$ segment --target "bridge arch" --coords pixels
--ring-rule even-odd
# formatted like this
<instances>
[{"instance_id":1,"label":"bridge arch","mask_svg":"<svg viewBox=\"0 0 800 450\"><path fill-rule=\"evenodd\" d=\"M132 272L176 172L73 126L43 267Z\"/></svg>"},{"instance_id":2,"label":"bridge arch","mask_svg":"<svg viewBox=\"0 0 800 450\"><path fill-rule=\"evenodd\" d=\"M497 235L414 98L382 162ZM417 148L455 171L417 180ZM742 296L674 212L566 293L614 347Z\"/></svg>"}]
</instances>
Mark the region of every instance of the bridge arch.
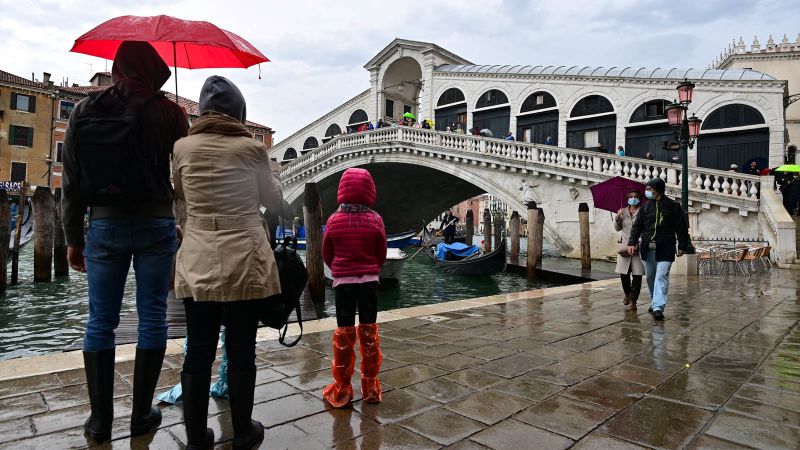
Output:
<instances>
[{"instance_id":1,"label":"bridge arch","mask_svg":"<svg viewBox=\"0 0 800 450\"><path fill-rule=\"evenodd\" d=\"M569 117L567 121L567 147L571 148L592 149L611 153L615 147L616 139L616 114L614 106L609 98L599 94L590 94L579 99L569 110Z\"/></svg>"},{"instance_id":2,"label":"bridge arch","mask_svg":"<svg viewBox=\"0 0 800 450\"><path fill-rule=\"evenodd\" d=\"M379 84L380 88L379 95L379 116L396 120L406 112L419 116L419 99L422 88L422 61L418 60L415 56L401 56L390 63L384 71Z\"/></svg>"},{"instance_id":3,"label":"bridge arch","mask_svg":"<svg viewBox=\"0 0 800 450\"><path fill-rule=\"evenodd\" d=\"M556 99L551 93L544 90L536 90L525 97L520 106L519 112L516 118L517 125L516 136L518 141L554 145L558 145L559 112Z\"/></svg>"},{"instance_id":4,"label":"bridge arch","mask_svg":"<svg viewBox=\"0 0 800 450\"><path fill-rule=\"evenodd\" d=\"M510 120L511 106L508 96L503 90L496 88L492 88L484 91L478 97L475 103L475 108L472 119L473 126L479 129L489 129L495 138L502 138L509 132Z\"/></svg>"},{"instance_id":5,"label":"bridge arch","mask_svg":"<svg viewBox=\"0 0 800 450\"><path fill-rule=\"evenodd\" d=\"M663 148L663 142L674 140L672 128L668 124L665 112L666 106L672 102L663 98L653 98L638 104L628 117L628 122L625 126L625 155L640 158L646 158L647 153L651 154L656 161L669 161L676 153Z\"/></svg>"},{"instance_id":6,"label":"bridge arch","mask_svg":"<svg viewBox=\"0 0 800 450\"><path fill-rule=\"evenodd\" d=\"M290 147L284 152L284 153L282 157L282 162L287 162L296 158L298 157L297 152L294 148Z\"/></svg>"}]
</instances>

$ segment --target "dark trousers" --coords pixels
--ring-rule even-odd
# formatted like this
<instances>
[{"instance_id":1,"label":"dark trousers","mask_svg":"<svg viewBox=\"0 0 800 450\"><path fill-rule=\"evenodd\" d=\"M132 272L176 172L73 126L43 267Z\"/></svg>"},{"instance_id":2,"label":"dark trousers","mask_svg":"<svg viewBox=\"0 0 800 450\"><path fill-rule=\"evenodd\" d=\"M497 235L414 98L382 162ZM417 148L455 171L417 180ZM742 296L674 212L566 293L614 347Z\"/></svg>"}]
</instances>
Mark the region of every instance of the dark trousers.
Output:
<instances>
[{"instance_id":1,"label":"dark trousers","mask_svg":"<svg viewBox=\"0 0 800 450\"><path fill-rule=\"evenodd\" d=\"M642 282L642 275L631 275L631 269L629 268L628 274L620 274L620 277L624 293L630 296L631 301L635 301L639 298Z\"/></svg>"},{"instance_id":2,"label":"dark trousers","mask_svg":"<svg viewBox=\"0 0 800 450\"><path fill-rule=\"evenodd\" d=\"M259 321L259 310L262 300L233 301L227 302L194 301L189 298L184 300L186 314L188 347L183 366L183 374L210 377L212 367L216 354L220 326L224 324L226 328L226 336L225 345L228 358L228 372L243 372L255 370L255 348L256 332Z\"/></svg>"},{"instance_id":3,"label":"dark trousers","mask_svg":"<svg viewBox=\"0 0 800 450\"><path fill-rule=\"evenodd\" d=\"M444 233L444 240L446 244L451 244L453 243L455 239L454 237L454 233Z\"/></svg>"},{"instance_id":4,"label":"dark trousers","mask_svg":"<svg viewBox=\"0 0 800 450\"><path fill-rule=\"evenodd\" d=\"M374 324L377 320L377 292L378 282L368 282L366 283L340 284L335 289L335 298L337 325L338 327L355 326L355 320L356 308L358 311L360 324Z\"/></svg>"}]
</instances>

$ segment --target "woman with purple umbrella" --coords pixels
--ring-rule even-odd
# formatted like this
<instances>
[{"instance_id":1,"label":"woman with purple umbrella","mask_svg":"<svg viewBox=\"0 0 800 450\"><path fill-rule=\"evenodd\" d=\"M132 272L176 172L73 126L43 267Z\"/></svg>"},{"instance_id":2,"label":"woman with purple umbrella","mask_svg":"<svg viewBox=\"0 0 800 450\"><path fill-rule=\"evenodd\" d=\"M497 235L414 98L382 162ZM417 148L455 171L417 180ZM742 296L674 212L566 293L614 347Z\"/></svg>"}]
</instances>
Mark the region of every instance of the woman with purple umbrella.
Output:
<instances>
[{"instance_id":1,"label":"woman with purple umbrella","mask_svg":"<svg viewBox=\"0 0 800 450\"><path fill-rule=\"evenodd\" d=\"M615 219L615 229L621 232L620 244L615 272L619 273L624 293L623 304L632 311L637 309L637 302L640 292L644 270L644 265L638 254L633 255L629 253L627 245L633 223L638 214L641 201L641 194L639 190L631 190L627 195L627 206L619 209Z\"/></svg>"}]
</instances>

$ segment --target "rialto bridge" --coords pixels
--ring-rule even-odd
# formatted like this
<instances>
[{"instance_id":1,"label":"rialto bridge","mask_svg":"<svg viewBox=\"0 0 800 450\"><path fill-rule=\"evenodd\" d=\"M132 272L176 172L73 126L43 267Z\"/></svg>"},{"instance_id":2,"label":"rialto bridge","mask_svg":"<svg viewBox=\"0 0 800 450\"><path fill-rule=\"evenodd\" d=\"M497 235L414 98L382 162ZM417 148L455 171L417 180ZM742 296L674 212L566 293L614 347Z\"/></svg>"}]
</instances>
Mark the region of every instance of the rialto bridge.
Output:
<instances>
[{"instance_id":1,"label":"rialto bridge","mask_svg":"<svg viewBox=\"0 0 800 450\"><path fill-rule=\"evenodd\" d=\"M752 71L508 66L477 66L433 44L395 40L365 66L370 73L371 87L276 145L269 155L283 164L281 175L287 199L299 208L304 182L317 182L327 214L335 208L336 187L341 174L347 167L367 167L376 179L379 199L376 206L391 232L417 228L449 206L487 191L520 212L524 210L520 193L523 187L531 187L546 216L545 238L565 256L578 255L577 204L591 201L589 186L617 175L643 181L658 176L667 182L668 195L678 198L682 167L667 161L675 154L662 150L662 142L673 138L662 108L674 96L677 83L687 77L697 84L692 110L705 119L700 140L689 154L690 222L694 238L766 239L777 249L773 254L780 264L792 264L796 257L794 224L772 189L772 179L721 170L733 162L740 165L754 158L761 164L774 166L783 162L784 134L783 97L786 83L759 72ZM591 210L593 256L615 255L617 238L609 212ZM436 131L399 126L348 134L347 130L366 122L396 118L408 110L420 119L434 118ZM520 141L485 138L443 131L447 127L490 128L496 136L511 130ZM596 151L600 143L610 150L621 144L627 149L624 158ZM656 160L639 158L649 151Z\"/></svg>"}]
</instances>

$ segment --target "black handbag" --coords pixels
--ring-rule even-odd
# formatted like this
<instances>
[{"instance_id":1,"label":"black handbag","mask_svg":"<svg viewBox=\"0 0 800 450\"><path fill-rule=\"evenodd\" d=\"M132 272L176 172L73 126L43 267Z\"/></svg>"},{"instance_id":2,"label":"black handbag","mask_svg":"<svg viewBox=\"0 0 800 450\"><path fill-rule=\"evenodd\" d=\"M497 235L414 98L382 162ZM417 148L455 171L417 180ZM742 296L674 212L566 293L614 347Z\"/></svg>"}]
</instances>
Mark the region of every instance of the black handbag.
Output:
<instances>
[{"instance_id":1,"label":"black handbag","mask_svg":"<svg viewBox=\"0 0 800 450\"><path fill-rule=\"evenodd\" d=\"M281 293L266 298L261 309L260 320L266 326L279 331L279 342L286 347L293 347L299 342L303 334L302 314L300 300L308 280L308 274L305 266L297 251L296 239L292 236L284 237L283 242L276 246L273 251L279 274L281 289ZM297 320L300 330L300 335L292 342L288 344L284 341L288 330L288 321L292 311L296 312Z\"/></svg>"}]
</instances>

